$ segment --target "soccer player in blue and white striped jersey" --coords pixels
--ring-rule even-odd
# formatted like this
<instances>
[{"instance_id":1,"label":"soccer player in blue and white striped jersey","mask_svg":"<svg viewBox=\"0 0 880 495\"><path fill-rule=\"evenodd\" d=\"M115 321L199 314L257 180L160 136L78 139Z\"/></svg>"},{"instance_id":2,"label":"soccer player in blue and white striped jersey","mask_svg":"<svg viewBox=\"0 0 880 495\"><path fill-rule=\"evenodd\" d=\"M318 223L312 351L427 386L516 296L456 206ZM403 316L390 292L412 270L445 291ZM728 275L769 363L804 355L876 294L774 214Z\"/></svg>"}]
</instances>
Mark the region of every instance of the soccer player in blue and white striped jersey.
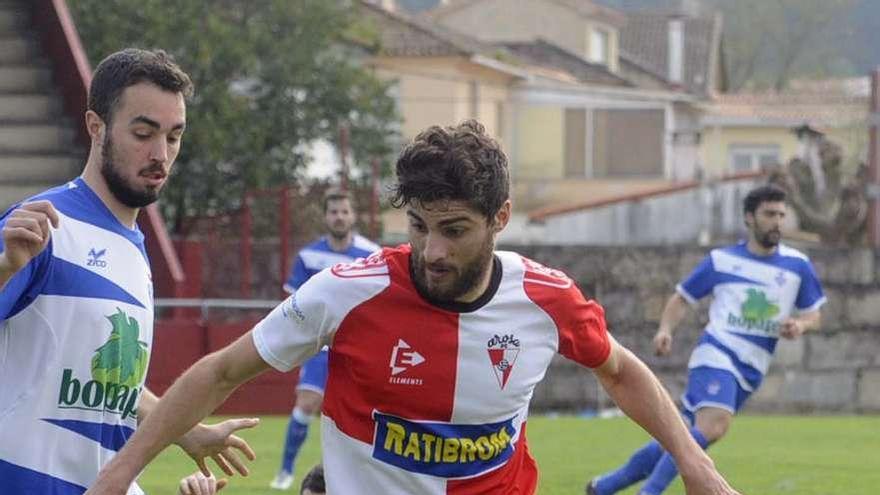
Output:
<instances>
[{"instance_id":1,"label":"soccer player in blue and white striped jersey","mask_svg":"<svg viewBox=\"0 0 880 495\"><path fill-rule=\"evenodd\" d=\"M709 312L709 321L689 360L688 384L681 398L684 416L690 424L692 436L703 449L723 437L736 413L759 387L769 367L779 338L798 339L804 332L819 328L821 306L827 301L810 261L806 255L781 243L781 225L786 213L785 191L769 185L753 189L744 200L744 218L748 231L748 241L712 250L680 285L665 306L654 342L657 354L666 355L670 352L675 328L685 315L688 306L711 294L713 298ZM645 479L640 495L660 495L677 475L675 464L655 440L633 454L626 464L614 471L593 479L587 487L587 495L611 495Z\"/></svg>"},{"instance_id":2,"label":"soccer player in blue and white striped jersey","mask_svg":"<svg viewBox=\"0 0 880 495\"><path fill-rule=\"evenodd\" d=\"M186 122L185 99L193 90L189 77L163 52L128 49L110 55L98 65L91 82L85 120L92 146L81 177L40 194L0 215L0 478L0 492L20 494L81 495L95 480L101 468L118 452L158 400L144 385L153 335L153 296L150 266L136 219L140 208L156 201L178 154ZM213 426L198 425L177 441L205 470L203 457L216 454L228 474L233 474L226 461L242 472L248 471L230 449L233 445L253 457L247 443L231 434L234 430L255 424L255 420L234 420ZM143 493L135 482L126 491L130 495Z\"/></svg>"}]
</instances>

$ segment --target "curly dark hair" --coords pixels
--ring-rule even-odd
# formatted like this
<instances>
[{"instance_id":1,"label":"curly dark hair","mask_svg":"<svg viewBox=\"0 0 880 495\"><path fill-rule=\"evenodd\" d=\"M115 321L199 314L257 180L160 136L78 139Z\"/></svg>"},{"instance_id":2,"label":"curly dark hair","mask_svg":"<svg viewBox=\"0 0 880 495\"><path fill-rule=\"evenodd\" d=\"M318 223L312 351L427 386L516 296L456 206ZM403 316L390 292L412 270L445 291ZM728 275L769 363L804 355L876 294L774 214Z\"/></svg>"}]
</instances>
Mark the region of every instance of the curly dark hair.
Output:
<instances>
[{"instance_id":1,"label":"curly dark hair","mask_svg":"<svg viewBox=\"0 0 880 495\"><path fill-rule=\"evenodd\" d=\"M123 91L128 87L143 82L149 82L167 91L181 94L187 99L193 94L193 84L190 78L173 60L171 56L162 50L145 50L134 48L128 48L109 55L96 66L90 86L88 98L88 109L94 111L108 126L112 121L114 110Z\"/></svg>"},{"instance_id":2,"label":"curly dark hair","mask_svg":"<svg viewBox=\"0 0 880 495\"><path fill-rule=\"evenodd\" d=\"M311 469L305 476L300 487L300 495L307 489L312 492L322 494L326 492L325 483L324 472L322 464L318 464Z\"/></svg>"},{"instance_id":3,"label":"curly dark hair","mask_svg":"<svg viewBox=\"0 0 880 495\"><path fill-rule=\"evenodd\" d=\"M395 207L441 200L461 200L490 219L494 216L509 197L509 182L508 161L497 141L487 134L483 125L475 120L466 120L458 125L449 127L431 126L417 135L402 151L396 163L397 184L394 189L391 204Z\"/></svg>"},{"instance_id":4,"label":"curly dark hair","mask_svg":"<svg viewBox=\"0 0 880 495\"><path fill-rule=\"evenodd\" d=\"M781 188L772 184L768 184L755 188L749 192L743 202L743 212L754 214L761 203L768 202L781 202L786 200L786 192Z\"/></svg>"}]
</instances>

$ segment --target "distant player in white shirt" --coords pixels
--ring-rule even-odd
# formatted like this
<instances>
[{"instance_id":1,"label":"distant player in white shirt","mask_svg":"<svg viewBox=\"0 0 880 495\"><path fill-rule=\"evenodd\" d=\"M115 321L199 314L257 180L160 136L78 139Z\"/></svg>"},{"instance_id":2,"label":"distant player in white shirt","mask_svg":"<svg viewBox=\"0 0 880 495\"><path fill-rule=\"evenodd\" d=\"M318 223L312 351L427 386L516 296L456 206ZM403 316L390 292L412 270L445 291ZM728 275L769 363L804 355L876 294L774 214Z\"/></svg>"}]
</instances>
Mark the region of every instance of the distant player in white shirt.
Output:
<instances>
[{"instance_id":1,"label":"distant player in white shirt","mask_svg":"<svg viewBox=\"0 0 880 495\"><path fill-rule=\"evenodd\" d=\"M735 495L691 436L670 398L648 368L607 333L602 306L585 298L569 277L512 252L494 251L496 236L511 218L507 157L479 123L470 120L455 127L429 127L403 149L396 165L398 183L393 204L407 209L410 244L382 250L366 259L325 270L310 279L252 330L228 347L200 360L175 383L125 448L103 471L91 493L120 495L134 476L171 441L220 404L239 384L271 368L289 371L329 344L329 373L322 411L322 450L328 494L432 495L453 494L534 494L538 483L537 464L530 455L526 435L529 400L557 352L591 369L624 411L653 434L676 457L690 495Z\"/></svg>"},{"instance_id":2,"label":"distant player in white shirt","mask_svg":"<svg viewBox=\"0 0 880 495\"><path fill-rule=\"evenodd\" d=\"M801 252L781 244L781 225L786 212L785 191L773 186L762 186L750 192L744 200L744 214L749 236L747 242L713 250L678 287L666 305L654 343L658 355L667 355L671 349L674 330L684 316L688 306L711 294L713 298L709 313L709 322L690 358L687 388L681 398L685 416L691 425L691 433L704 449L724 436L735 414L758 387L768 369L779 338L798 339L804 332L818 328L820 320L820 308L826 301L819 281L808 258ZM660 495L678 474L672 459L657 442L650 442L635 453L621 468L592 480L587 489L588 495L611 495L646 478L639 495Z\"/></svg>"},{"instance_id":3,"label":"distant player in white shirt","mask_svg":"<svg viewBox=\"0 0 880 495\"><path fill-rule=\"evenodd\" d=\"M109 55L97 68L91 83L85 120L92 144L82 176L15 206L0 217L0 477L0 492L14 494L80 495L94 481L101 467L121 449L140 421L150 414L157 399L144 385L152 345L153 299L151 276L142 235L135 222L140 208L156 201L179 151L186 120L184 99L193 91L190 79L164 52L129 49ZM213 456L230 475L229 463L244 474L247 469L228 446L233 446L253 457L249 447L231 432L254 424L254 420L234 420L213 426L198 425L174 439L204 468L204 457ZM136 484L127 483L121 492L142 494Z\"/></svg>"},{"instance_id":4,"label":"distant player in white shirt","mask_svg":"<svg viewBox=\"0 0 880 495\"><path fill-rule=\"evenodd\" d=\"M339 189L331 189L325 195L323 201L324 225L328 234L307 245L298 253L289 278L282 287L291 295L310 278L324 269L340 263L348 263L360 258L365 258L379 249L378 245L353 231L356 217L350 194ZM325 348L301 366L299 379L296 389L296 403L289 420L280 470L270 484L272 489L287 490L292 486L295 460L306 438L311 417L320 412L327 378L327 368L328 352Z\"/></svg>"}]
</instances>

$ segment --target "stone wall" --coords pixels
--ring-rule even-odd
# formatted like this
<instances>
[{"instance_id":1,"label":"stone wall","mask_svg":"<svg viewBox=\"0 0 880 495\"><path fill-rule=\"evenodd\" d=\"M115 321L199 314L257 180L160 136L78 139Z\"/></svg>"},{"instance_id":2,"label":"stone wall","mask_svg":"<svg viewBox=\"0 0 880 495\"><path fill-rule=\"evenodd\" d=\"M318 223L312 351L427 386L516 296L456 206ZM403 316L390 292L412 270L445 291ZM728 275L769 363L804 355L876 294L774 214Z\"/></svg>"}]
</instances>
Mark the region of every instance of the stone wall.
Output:
<instances>
[{"instance_id":1,"label":"stone wall","mask_svg":"<svg viewBox=\"0 0 880 495\"><path fill-rule=\"evenodd\" d=\"M774 363L763 385L746 406L746 410L768 412L880 412L880 254L870 250L808 249L829 300L823 308L822 330L795 341L780 340ZM676 284L691 271L706 253L708 249L670 246L662 247L644 247L506 246L539 262L562 269L575 279L585 294L598 300L605 308L610 330L618 341L632 350L651 367L676 399L685 385L687 358L707 320L708 300L703 300L698 311L691 311L676 332L672 355L662 358L654 356L651 342L664 304ZM575 410L608 407L611 403L589 372L558 355L544 381L536 391L532 406L536 410Z\"/></svg>"}]
</instances>

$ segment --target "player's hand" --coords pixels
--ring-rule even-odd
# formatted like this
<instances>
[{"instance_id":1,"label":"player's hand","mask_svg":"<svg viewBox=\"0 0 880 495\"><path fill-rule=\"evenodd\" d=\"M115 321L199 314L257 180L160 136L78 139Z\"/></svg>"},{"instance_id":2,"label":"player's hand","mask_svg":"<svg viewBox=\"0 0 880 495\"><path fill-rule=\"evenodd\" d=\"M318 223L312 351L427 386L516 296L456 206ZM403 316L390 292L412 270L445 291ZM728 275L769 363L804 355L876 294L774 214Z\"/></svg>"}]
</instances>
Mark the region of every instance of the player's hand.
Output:
<instances>
[{"instance_id":1,"label":"player's hand","mask_svg":"<svg viewBox=\"0 0 880 495\"><path fill-rule=\"evenodd\" d=\"M11 212L2 231L4 250L0 255L0 268L10 274L16 273L41 252L45 249L49 242L51 235L50 225L57 228L59 224L58 214L53 205L48 201L35 201L33 202L25 203Z\"/></svg>"},{"instance_id":2,"label":"player's hand","mask_svg":"<svg viewBox=\"0 0 880 495\"><path fill-rule=\"evenodd\" d=\"M655 354L659 356L666 356L671 352L673 336L670 332L661 329L654 335L653 342L655 350Z\"/></svg>"},{"instance_id":3,"label":"player's hand","mask_svg":"<svg viewBox=\"0 0 880 495\"><path fill-rule=\"evenodd\" d=\"M246 441L233 434L240 429L251 428L260 423L258 418L241 418L228 420L217 424L211 425L198 424L183 436L177 443L196 463L205 476L211 476L211 472L208 468L205 459L209 456L228 476L234 476L233 466L238 473L244 476L249 475L249 470L236 451L238 451L251 461L255 460L255 453Z\"/></svg>"},{"instance_id":4,"label":"player's hand","mask_svg":"<svg viewBox=\"0 0 880 495\"><path fill-rule=\"evenodd\" d=\"M803 323L797 319L793 318L789 318L782 322L780 331L780 335L786 339L793 340L801 336L805 331Z\"/></svg>"},{"instance_id":5,"label":"player's hand","mask_svg":"<svg viewBox=\"0 0 880 495\"><path fill-rule=\"evenodd\" d=\"M703 455L701 460L695 465L690 465L684 468L681 472L685 488L686 495L740 495L739 492L732 488L723 477L719 474L711 460L707 456Z\"/></svg>"},{"instance_id":6,"label":"player's hand","mask_svg":"<svg viewBox=\"0 0 880 495\"><path fill-rule=\"evenodd\" d=\"M197 472L184 478L180 482L178 495L213 495L223 489L227 484L227 479L216 480L213 475L206 476L198 470Z\"/></svg>"}]
</instances>

